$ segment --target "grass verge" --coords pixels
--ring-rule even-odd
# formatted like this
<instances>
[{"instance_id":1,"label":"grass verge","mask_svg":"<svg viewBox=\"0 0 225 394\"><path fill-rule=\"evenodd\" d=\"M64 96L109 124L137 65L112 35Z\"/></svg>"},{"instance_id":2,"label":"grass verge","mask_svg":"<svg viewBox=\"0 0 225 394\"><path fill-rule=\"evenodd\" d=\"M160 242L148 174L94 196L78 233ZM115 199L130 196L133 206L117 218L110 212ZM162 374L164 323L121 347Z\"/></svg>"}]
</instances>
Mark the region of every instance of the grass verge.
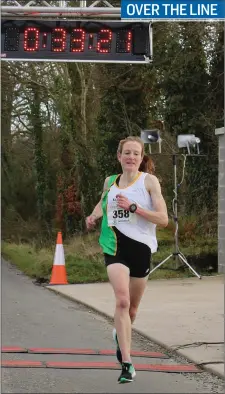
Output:
<instances>
[{"instance_id":1,"label":"grass verge","mask_svg":"<svg viewBox=\"0 0 225 394\"><path fill-rule=\"evenodd\" d=\"M102 254L98 241L98 233L96 232L81 236L77 236L64 244L67 276L69 283L84 283L103 282L107 281L107 277ZM49 282L51 274L55 248L54 244L52 248L47 248L37 249L34 244L19 244L7 242L2 242L2 256L16 266L16 267L27 275L41 282ZM216 272L215 265L217 258L217 242L213 239L204 240L200 239L196 239L194 243L186 241L181 249L182 253L187 257L189 263L202 275L208 275ZM189 277L193 275L190 270L184 267L175 270L175 264L172 258L168 263L163 264L163 266L150 275L149 280ZM165 231L158 231L159 251L153 255L152 265L155 266L173 252L173 238Z\"/></svg>"}]
</instances>

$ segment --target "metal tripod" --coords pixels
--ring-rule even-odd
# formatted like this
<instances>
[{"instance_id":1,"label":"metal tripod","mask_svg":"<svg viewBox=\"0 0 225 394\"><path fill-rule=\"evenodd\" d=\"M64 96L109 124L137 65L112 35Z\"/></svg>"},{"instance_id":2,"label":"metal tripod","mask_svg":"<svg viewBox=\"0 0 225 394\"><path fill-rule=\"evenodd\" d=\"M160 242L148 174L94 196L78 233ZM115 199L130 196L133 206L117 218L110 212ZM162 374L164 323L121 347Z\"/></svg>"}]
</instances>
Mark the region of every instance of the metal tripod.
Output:
<instances>
[{"instance_id":1,"label":"metal tripod","mask_svg":"<svg viewBox=\"0 0 225 394\"><path fill-rule=\"evenodd\" d=\"M172 253L165 259L150 271L150 275L154 271L161 266L172 257L180 259L181 262L187 265L192 272L200 279L201 279L201 277L191 266L188 262L186 258L180 251L178 244L178 224L177 203L177 197L178 193L177 180L177 169L176 158L176 154L173 154L173 158L174 176L174 191L175 195L174 202L174 212L175 232L175 236L174 234L175 242L175 251Z\"/></svg>"}]
</instances>

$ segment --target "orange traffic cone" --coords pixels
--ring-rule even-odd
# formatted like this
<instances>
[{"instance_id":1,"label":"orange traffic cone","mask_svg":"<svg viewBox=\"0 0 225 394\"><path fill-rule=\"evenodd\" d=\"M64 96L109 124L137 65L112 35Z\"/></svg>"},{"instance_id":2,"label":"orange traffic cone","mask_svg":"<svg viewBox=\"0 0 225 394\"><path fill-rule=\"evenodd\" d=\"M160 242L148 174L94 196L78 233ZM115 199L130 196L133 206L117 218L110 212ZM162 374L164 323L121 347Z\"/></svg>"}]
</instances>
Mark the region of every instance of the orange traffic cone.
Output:
<instances>
[{"instance_id":1,"label":"orange traffic cone","mask_svg":"<svg viewBox=\"0 0 225 394\"><path fill-rule=\"evenodd\" d=\"M57 240L55 252L53 265L51 278L49 284L51 285L55 285L68 284L66 272L65 263L64 250L62 242L62 233L58 232L57 236Z\"/></svg>"}]
</instances>

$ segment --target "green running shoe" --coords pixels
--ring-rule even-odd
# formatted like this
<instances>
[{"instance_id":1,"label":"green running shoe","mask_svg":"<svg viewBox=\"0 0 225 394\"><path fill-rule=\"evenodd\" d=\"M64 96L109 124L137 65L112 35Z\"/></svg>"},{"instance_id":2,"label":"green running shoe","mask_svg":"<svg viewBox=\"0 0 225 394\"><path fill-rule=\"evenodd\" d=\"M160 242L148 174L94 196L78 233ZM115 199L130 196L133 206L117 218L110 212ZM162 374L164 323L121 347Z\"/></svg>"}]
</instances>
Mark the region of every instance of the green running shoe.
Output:
<instances>
[{"instance_id":1,"label":"green running shoe","mask_svg":"<svg viewBox=\"0 0 225 394\"><path fill-rule=\"evenodd\" d=\"M121 374L118 379L118 382L121 383L128 383L133 381L135 379L133 379L136 375L136 373L134 368L132 364L132 363L131 363L126 362L122 363L122 370Z\"/></svg>"}]
</instances>

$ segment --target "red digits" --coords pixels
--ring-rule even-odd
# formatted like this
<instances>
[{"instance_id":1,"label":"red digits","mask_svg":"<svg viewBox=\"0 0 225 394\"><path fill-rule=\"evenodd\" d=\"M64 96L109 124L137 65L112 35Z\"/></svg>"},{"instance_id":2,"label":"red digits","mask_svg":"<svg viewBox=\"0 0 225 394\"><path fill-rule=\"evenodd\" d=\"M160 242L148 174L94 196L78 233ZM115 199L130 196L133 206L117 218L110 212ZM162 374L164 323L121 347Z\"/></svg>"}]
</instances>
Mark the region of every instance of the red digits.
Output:
<instances>
[{"instance_id":1,"label":"red digits","mask_svg":"<svg viewBox=\"0 0 225 394\"><path fill-rule=\"evenodd\" d=\"M98 35L97 48L97 52L102 53L107 53L111 52L111 51L112 31L108 29L101 29Z\"/></svg>"},{"instance_id":2,"label":"red digits","mask_svg":"<svg viewBox=\"0 0 225 394\"><path fill-rule=\"evenodd\" d=\"M83 52L84 50L85 35L85 31L82 29L73 29L71 36L70 48L71 52Z\"/></svg>"},{"instance_id":3,"label":"red digits","mask_svg":"<svg viewBox=\"0 0 225 394\"><path fill-rule=\"evenodd\" d=\"M37 51L39 48L39 30L36 28L28 27L30 28L25 29L24 34L24 51Z\"/></svg>"},{"instance_id":4,"label":"red digits","mask_svg":"<svg viewBox=\"0 0 225 394\"><path fill-rule=\"evenodd\" d=\"M126 52L129 53L131 52L132 36L132 32L130 31L128 31L127 34L127 40L125 41L126 43Z\"/></svg>"},{"instance_id":5,"label":"red digits","mask_svg":"<svg viewBox=\"0 0 225 394\"><path fill-rule=\"evenodd\" d=\"M54 28L52 32L52 51L55 52L61 52L65 51L66 45L66 33L65 29L61 28Z\"/></svg>"}]
</instances>

